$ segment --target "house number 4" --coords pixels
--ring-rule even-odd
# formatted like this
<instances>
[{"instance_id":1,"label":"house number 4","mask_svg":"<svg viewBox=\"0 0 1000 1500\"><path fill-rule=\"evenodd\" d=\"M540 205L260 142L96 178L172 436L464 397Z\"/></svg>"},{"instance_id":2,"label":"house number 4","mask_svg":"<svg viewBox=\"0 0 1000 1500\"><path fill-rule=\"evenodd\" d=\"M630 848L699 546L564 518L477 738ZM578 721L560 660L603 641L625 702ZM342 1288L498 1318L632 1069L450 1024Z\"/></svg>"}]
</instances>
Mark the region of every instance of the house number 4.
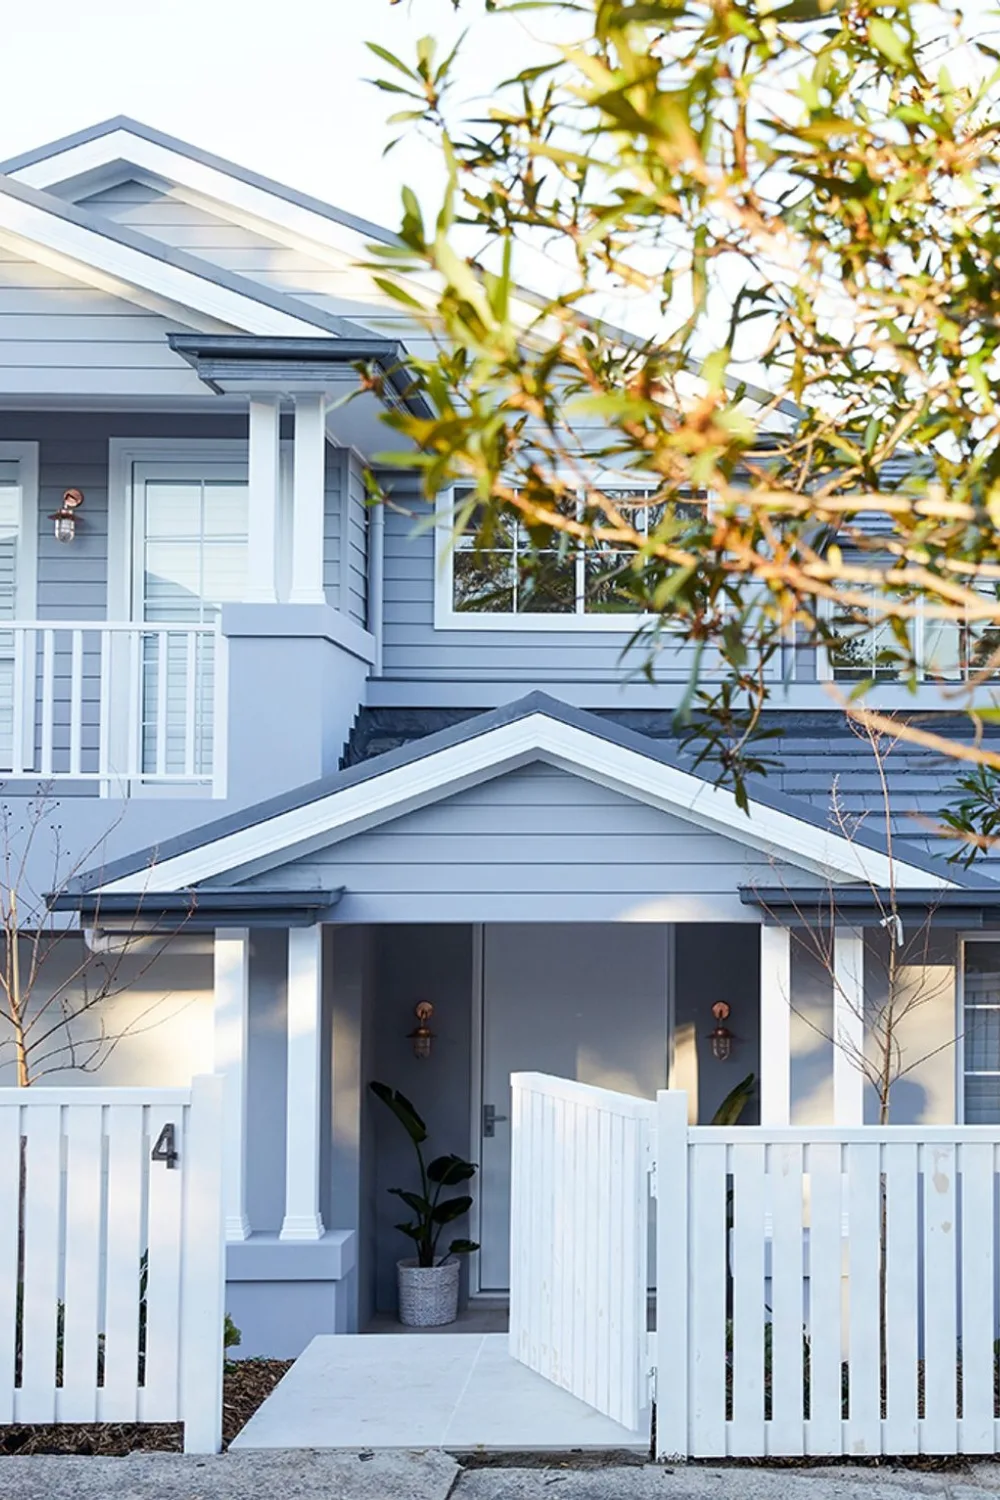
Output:
<instances>
[{"instance_id":1,"label":"house number 4","mask_svg":"<svg viewBox=\"0 0 1000 1500\"><path fill-rule=\"evenodd\" d=\"M164 1162L169 1169L176 1166L179 1156L176 1146L176 1137L175 1126L172 1122L163 1126L152 1149L151 1160L155 1162Z\"/></svg>"}]
</instances>

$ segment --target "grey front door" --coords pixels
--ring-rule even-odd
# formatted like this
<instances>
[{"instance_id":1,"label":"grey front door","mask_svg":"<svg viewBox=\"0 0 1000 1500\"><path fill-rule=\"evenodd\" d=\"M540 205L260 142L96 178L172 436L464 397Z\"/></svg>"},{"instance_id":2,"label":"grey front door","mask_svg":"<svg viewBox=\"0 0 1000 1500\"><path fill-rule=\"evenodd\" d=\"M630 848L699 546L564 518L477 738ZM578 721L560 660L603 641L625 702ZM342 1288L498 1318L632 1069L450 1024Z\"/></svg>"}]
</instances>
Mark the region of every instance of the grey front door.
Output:
<instances>
[{"instance_id":1,"label":"grey front door","mask_svg":"<svg viewBox=\"0 0 1000 1500\"><path fill-rule=\"evenodd\" d=\"M501 924L485 926L483 937L482 1101L484 1121L479 1156L480 1231L479 1284L482 1291L506 1291L509 1286L510 1135L510 1073L517 1071L538 1071L649 1098L667 1083L669 1018L669 928L659 924Z\"/></svg>"}]
</instances>

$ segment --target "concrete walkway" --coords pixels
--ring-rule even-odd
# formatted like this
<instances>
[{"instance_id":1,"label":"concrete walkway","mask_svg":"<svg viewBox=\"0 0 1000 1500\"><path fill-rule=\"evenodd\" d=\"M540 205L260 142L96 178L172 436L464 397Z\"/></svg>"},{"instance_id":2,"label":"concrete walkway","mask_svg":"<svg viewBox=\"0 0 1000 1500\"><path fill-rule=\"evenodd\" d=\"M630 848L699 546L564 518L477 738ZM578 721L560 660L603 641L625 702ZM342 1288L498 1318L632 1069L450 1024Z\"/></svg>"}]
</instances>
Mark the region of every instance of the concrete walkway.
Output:
<instances>
[{"instance_id":1,"label":"concrete walkway","mask_svg":"<svg viewBox=\"0 0 1000 1500\"><path fill-rule=\"evenodd\" d=\"M985 1500L1000 1496L1000 1464L978 1463L951 1473L925 1473L909 1470L841 1468L771 1470L753 1467L701 1468L643 1466L568 1468L555 1458L548 1467L461 1469L455 1459L440 1453L379 1454L369 1459L357 1453L299 1451L231 1454L205 1459L164 1454L115 1459L46 1457L0 1458L0 1497L4 1500L484 1500L924 1500Z\"/></svg>"},{"instance_id":2,"label":"concrete walkway","mask_svg":"<svg viewBox=\"0 0 1000 1500\"><path fill-rule=\"evenodd\" d=\"M506 1334L422 1334L402 1338L391 1335L329 1335L315 1338L231 1444L234 1451L298 1448L401 1450L441 1448L454 1452L635 1451L647 1456L650 1445L649 1416L640 1430L631 1432L510 1357Z\"/></svg>"}]
</instances>

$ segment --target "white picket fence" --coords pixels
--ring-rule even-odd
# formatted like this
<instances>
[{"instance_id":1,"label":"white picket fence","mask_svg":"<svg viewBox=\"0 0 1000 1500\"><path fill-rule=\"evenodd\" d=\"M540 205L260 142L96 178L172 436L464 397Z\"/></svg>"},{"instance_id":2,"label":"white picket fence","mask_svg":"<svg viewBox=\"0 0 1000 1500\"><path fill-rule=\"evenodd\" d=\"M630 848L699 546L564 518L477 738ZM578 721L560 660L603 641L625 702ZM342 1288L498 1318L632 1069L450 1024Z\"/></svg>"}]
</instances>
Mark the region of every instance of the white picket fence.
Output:
<instances>
[{"instance_id":1,"label":"white picket fence","mask_svg":"<svg viewBox=\"0 0 1000 1500\"><path fill-rule=\"evenodd\" d=\"M651 1170L657 1203L655 1375L657 1455L662 1458L996 1453L1000 1448L996 1340L1000 1331L1000 1130L994 1127L840 1128L688 1127L686 1096L664 1091L655 1104L535 1075L514 1075L514 1202L520 1206L513 1232L511 1353L635 1430L635 1372L645 1360L645 1198L638 1174Z\"/></svg>"},{"instance_id":2,"label":"white picket fence","mask_svg":"<svg viewBox=\"0 0 1000 1500\"><path fill-rule=\"evenodd\" d=\"M630 1429L639 1427L649 1406L646 1330L650 1127L653 1106L636 1098L538 1074L523 1073L512 1077L512 1150L510 1351L518 1360Z\"/></svg>"},{"instance_id":3,"label":"white picket fence","mask_svg":"<svg viewBox=\"0 0 1000 1500\"><path fill-rule=\"evenodd\" d=\"M224 1275L221 1193L221 1078L199 1077L188 1090L160 1090L38 1087L0 1091L0 1423L183 1422L186 1452L218 1452L221 1442ZM161 1156L172 1143L175 1161L150 1159L159 1141Z\"/></svg>"}]
</instances>

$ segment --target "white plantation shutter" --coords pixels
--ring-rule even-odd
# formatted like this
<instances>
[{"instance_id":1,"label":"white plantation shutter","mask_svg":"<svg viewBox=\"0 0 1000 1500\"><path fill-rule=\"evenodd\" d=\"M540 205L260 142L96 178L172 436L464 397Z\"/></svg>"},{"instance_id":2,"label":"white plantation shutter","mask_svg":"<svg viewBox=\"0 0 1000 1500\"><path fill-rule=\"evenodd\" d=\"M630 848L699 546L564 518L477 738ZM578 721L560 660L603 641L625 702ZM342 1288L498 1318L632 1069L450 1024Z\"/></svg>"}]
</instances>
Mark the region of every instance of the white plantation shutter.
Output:
<instances>
[{"instance_id":1,"label":"white plantation shutter","mask_svg":"<svg viewBox=\"0 0 1000 1500\"><path fill-rule=\"evenodd\" d=\"M224 603L244 598L247 569L248 496L246 483L230 478L145 477L136 486L142 544L137 579L142 620L154 625L215 624ZM171 774L184 772L189 705L194 704L195 772L206 775L211 769L215 672L213 637L200 635L190 649L185 635L145 638L143 670L143 770L155 772L162 675L166 674L165 770ZM193 694L189 681L193 665Z\"/></svg>"}]
</instances>

